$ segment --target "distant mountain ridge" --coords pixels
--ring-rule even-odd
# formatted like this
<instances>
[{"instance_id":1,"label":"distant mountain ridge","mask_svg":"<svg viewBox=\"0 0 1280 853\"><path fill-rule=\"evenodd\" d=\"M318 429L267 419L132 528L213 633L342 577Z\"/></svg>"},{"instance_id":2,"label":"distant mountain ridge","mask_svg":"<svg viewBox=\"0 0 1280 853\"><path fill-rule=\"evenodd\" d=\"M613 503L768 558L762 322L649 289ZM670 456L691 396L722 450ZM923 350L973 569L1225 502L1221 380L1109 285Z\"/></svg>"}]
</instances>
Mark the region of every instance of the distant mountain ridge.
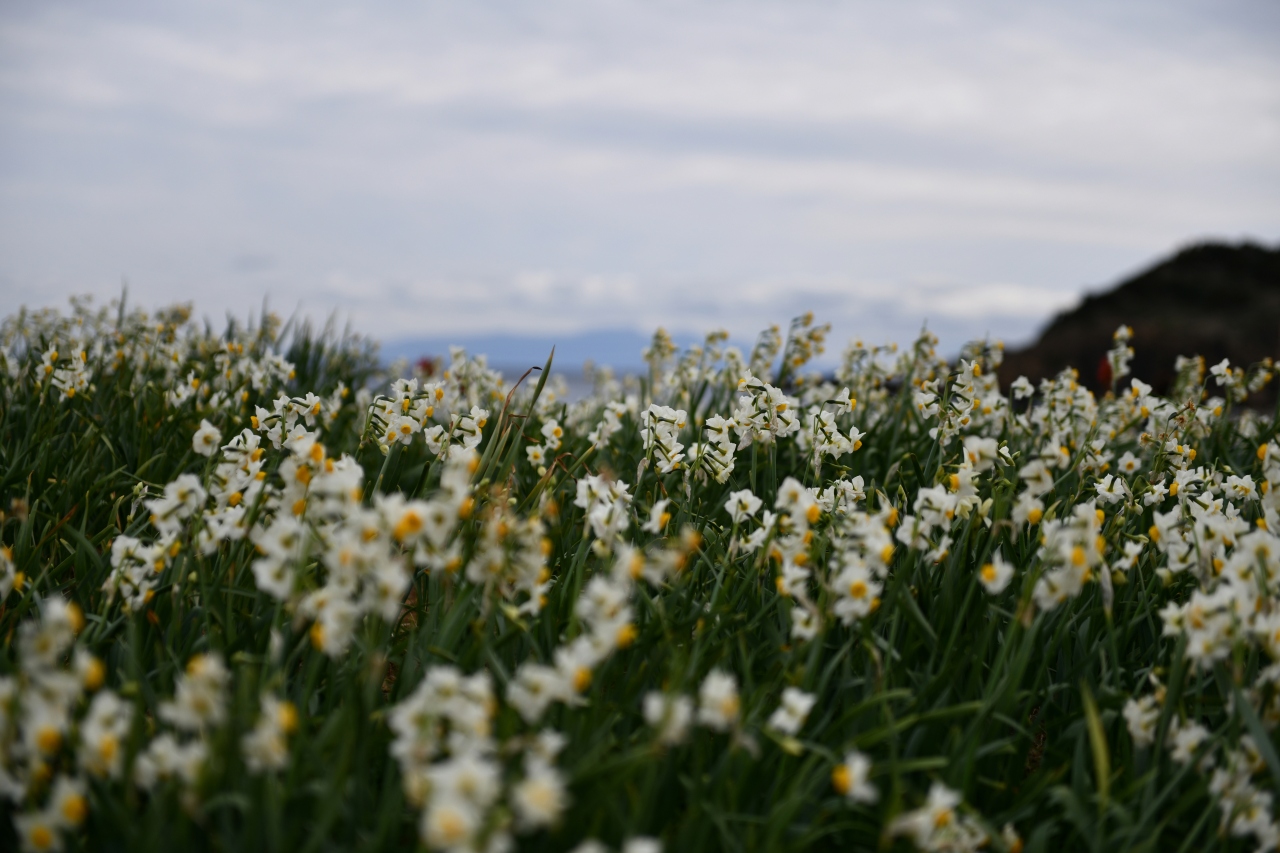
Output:
<instances>
[{"instance_id":1,"label":"distant mountain ridge","mask_svg":"<svg viewBox=\"0 0 1280 853\"><path fill-rule=\"evenodd\" d=\"M1036 382L1069 366L1079 369L1081 381L1096 391L1106 390L1097 370L1117 327L1124 323L1134 329L1132 374L1165 393L1174 376L1174 363L1177 355L1202 355L1210 366L1228 357L1234 365L1247 366L1268 357L1280 358L1280 245L1273 248L1253 242L1238 243L1207 242L1190 245L1103 292L1087 295L1078 306L1055 316L1031 345L1007 351L999 374L1005 386L1022 374ZM544 364L552 343L556 346L556 369L571 378L577 377L585 360L627 372L643 368L641 353L652 335L617 328L556 334L516 334L494 333L392 340L381 345L381 356L387 363L402 357L412 362L426 356L446 356L451 343L462 345L472 354L486 353L490 364L507 372L521 372L529 366ZM676 336L681 345L695 342L695 336ZM746 351L751 341L734 341Z\"/></svg>"},{"instance_id":2,"label":"distant mountain ridge","mask_svg":"<svg viewBox=\"0 0 1280 853\"><path fill-rule=\"evenodd\" d=\"M1097 391L1105 390L1098 368L1118 325L1127 324L1134 330L1132 374L1163 392L1173 382L1175 357L1201 355L1209 366L1228 357L1233 365L1246 366L1268 357L1280 358L1280 249L1249 242L1234 244L1207 241L1183 249L1103 293L1088 295L1077 308L1057 314L1032 345L1007 352L999 374L1005 385L1023 374L1034 381L1054 375L1068 365L1079 369L1081 381Z\"/></svg>"},{"instance_id":3,"label":"distant mountain ridge","mask_svg":"<svg viewBox=\"0 0 1280 853\"><path fill-rule=\"evenodd\" d=\"M623 371L638 369L643 363L641 352L651 341L651 336L624 329L608 329L568 333L559 335L545 334L536 335L496 333L403 339L384 343L380 349L381 356L387 363L402 357L412 362L424 357L448 357L449 345L463 346L469 354L485 354L490 365L496 368L525 370L528 366L544 365L552 346L556 347L555 365L563 372L577 374L588 359L601 366L607 365Z\"/></svg>"}]
</instances>

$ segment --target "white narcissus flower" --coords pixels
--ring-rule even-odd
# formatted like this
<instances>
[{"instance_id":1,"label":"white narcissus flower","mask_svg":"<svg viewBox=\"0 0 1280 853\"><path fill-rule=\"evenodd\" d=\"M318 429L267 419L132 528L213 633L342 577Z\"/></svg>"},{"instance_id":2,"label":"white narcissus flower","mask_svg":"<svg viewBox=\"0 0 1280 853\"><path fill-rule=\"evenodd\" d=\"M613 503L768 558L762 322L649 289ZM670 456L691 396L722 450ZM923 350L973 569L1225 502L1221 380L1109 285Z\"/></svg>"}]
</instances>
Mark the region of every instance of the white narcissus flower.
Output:
<instances>
[{"instance_id":1,"label":"white narcissus flower","mask_svg":"<svg viewBox=\"0 0 1280 853\"><path fill-rule=\"evenodd\" d=\"M4 600L12 589L18 573L14 562L12 548L7 546L0 546L0 600ZM117 541L121 538L129 537L117 537Z\"/></svg>"},{"instance_id":2,"label":"white narcissus flower","mask_svg":"<svg viewBox=\"0 0 1280 853\"><path fill-rule=\"evenodd\" d=\"M796 523L802 526L816 522L820 516L821 510L811 490L792 477L787 477L779 487L775 507L782 511L790 514Z\"/></svg>"},{"instance_id":3,"label":"white narcissus flower","mask_svg":"<svg viewBox=\"0 0 1280 853\"><path fill-rule=\"evenodd\" d=\"M127 703L110 690L104 690L95 697L81 726L81 747L79 752L80 766L83 771L93 776L116 778L122 773L125 745L133 714L133 705Z\"/></svg>"},{"instance_id":4,"label":"white narcissus flower","mask_svg":"<svg viewBox=\"0 0 1280 853\"><path fill-rule=\"evenodd\" d=\"M541 429L541 433L545 439L546 447L550 450L555 450L559 449L563 435L563 429L555 419L551 419L546 422Z\"/></svg>"},{"instance_id":5,"label":"white narcissus flower","mask_svg":"<svg viewBox=\"0 0 1280 853\"><path fill-rule=\"evenodd\" d=\"M50 812L61 825L70 828L78 827L84 822L88 812L88 803L85 793L85 784L83 780L60 776L54 783L49 799L48 807Z\"/></svg>"},{"instance_id":6,"label":"white narcissus flower","mask_svg":"<svg viewBox=\"0 0 1280 853\"><path fill-rule=\"evenodd\" d=\"M611 853L610 848L592 837L584 840L570 851L570 853Z\"/></svg>"},{"instance_id":7,"label":"white narcissus flower","mask_svg":"<svg viewBox=\"0 0 1280 853\"><path fill-rule=\"evenodd\" d=\"M660 536L671 517L667 510L670 500L664 498L655 502L650 511L650 515L648 521L642 525L642 530Z\"/></svg>"},{"instance_id":8,"label":"white narcissus flower","mask_svg":"<svg viewBox=\"0 0 1280 853\"><path fill-rule=\"evenodd\" d=\"M483 816L473 805L459 798L442 796L433 798L431 804L423 814L420 829L420 835L427 846L434 849L455 850L464 849L480 826Z\"/></svg>"},{"instance_id":9,"label":"white narcissus flower","mask_svg":"<svg viewBox=\"0 0 1280 853\"><path fill-rule=\"evenodd\" d=\"M1013 851L1021 851L1024 846L1023 840L1012 823L1007 823L1002 827L1001 834L1001 838L1005 845L1005 848L1013 853Z\"/></svg>"},{"instance_id":10,"label":"white narcissus flower","mask_svg":"<svg viewBox=\"0 0 1280 853\"><path fill-rule=\"evenodd\" d=\"M729 493L725 507L734 524L740 524L748 518L753 516L759 511L763 502L749 488Z\"/></svg>"},{"instance_id":11,"label":"white narcissus flower","mask_svg":"<svg viewBox=\"0 0 1280 853\"><path fill-rule=\"evenodd\" d=\"M479 810L487 809L498 799L502 788L501 767L495 761L473 749L461 751L448 760L431 765L426 773L431 783L432 796L449 800L458 800L472 805Z\"/></svg>"},{"instance_id":12,"label":"white narcissus flower","mask_svg":"<svg viewBox=\"0 0 1280 853\"><path fill-rule=\"evenodd\" d=\"M698 722L718 731L725 731L736 725L740 711L740 701L736 680L733 675L714 668L706 677L699 690Z\"/></svg>"},{"instance_id":13,"label":"white narcissus flower","mask_svg":"<svg viewBox=\"0 0 1280 853\"><path fill-rule=\"evenodd\" d=\"M175 535L182 530L182 522L203 506L208 496L198 477L192 474L182 474L166 485L163 497L145 500L145 504L150 512L150 521L163 536Z\"/></svg>"},{"instance_id":14,"label":"white narcissus flower","mask_svg":"<svg viewBox=\"0 0 1280 853\"><path fill-rule=\"evenodd\" d=\"M802 566L797 565L789 559L784 559L776 583L778 592L785 597L795 597L803 594L808 581L811 577L811 572Z\"/></svg>"},{"instance_id":15,"label":"white narcissus flower","mask_svg":"<svg viewBox=\"0 0 1280 853\"><path fill-rule=\"evenodd\" d=\"M1012 510L1012 518L1016 525L1029 524L1038 524L1043 517L1045 508L1043 501L1029 493L1025 492L1019 497Z\"/></svg>"},{"instance_id":16,"label":"white narcissus flower","mask_svg":"<svg viewBox=\"0 0 1280 853\"><path fill-rule=\"evenodd\" d=\"M530 760L528 764L528 771L524 779L517 784L512 792L512 802L515 808L518 828L528 830L553 825L557 822L570 802L563 778L555 768L540 760Z\"/></svg>"},{"instance_id":17,"label":"white narcissus flower","mask_svg":"<svg viewBox=\"0 0 1280 853\"><path fill-rule=\"evenodd\" d=\"M975 471L982 472L991 468L995 461L1000 449L996 439L978 436L966 436L963 440L965 458Z\"/></svg>"},{"instance_id":18,"label":"white narcissus flower","mask_svg":"<svg viewBox=\"0 0 1280 853\"><path fill-rule=\"evenodd\" d=\"M1160 708L1154 696L1149 695L1138 699L1131 699L1126 702L1122 712L1131 736L1135 744L1139 746L1147 746L1153 744L1156 724L1159 718Z\"/></svg>"},{"instance_id":19,"label":"white narcissus flower","mask_svg":"<svg viewBox=\"0 0 1280 853\"><path fill-rule=\"evenodd\" d=\"M529 463L536 468L545 465L546 460L546 456L544 447L540 445L531 445L526 448L526 453Z\"/></svg>"},{"instance_id":20,"label":"white narcissus flower","mask_svg":"<svg viewBox=\"0 0 1280 853\"><path fill-rule=\"evenodd\" d=\"M1008 586L1013 576L1014 567L1003 559L998 552L992 555L992 561L982 566L978 573L979 581L987 592L992 595L996 595L1004 591Z\"/></svg>"},{"instance_id":21,"label":"white narcissus flower","mask_svg":"<svg viewBox=\"0 0 1280 853\"><path fill-rule=\"evenodd\" d=\"M660 473L668 473L680 467L684 457L684 446L678 442L679 433L684 428L687 418L686 410L677 410L670 407L652 404L642 413L641 420L644 425L640 433L646 453L651 454L657 469Z\"/></svg>"},{"instance_id":22,"label":"white narcissus flower","mask_svg":"<svg viewBox=\"0 0 1280 853\"><path fill-rule=\"evenodd\" d=\"M662 853L663 848L661 842L655 838L643 836L637 836L628 839L624 842L621 849L621 853Z\"/></svg>"},{"instance_id":23,"label":"white narcissus flower","mask_svg":"<svg viewBox=\"0 0 1280 853\"><path fill-rule=\"evenodd\" d=\"M59 818L57 814L49 810L22 814L18 814L12 817L23 851L38 851L42 853L46 851L62 851L63 841L59 833Z\"/></svg>"},{"instance_id":24,"label":"white narcissus flower","mask_svg":"<svg viewBox=\"0 0 1280 853\"><path fill-rule=\"evenodd\" d=\"M222 438L221 432L206 419L202 419L201 424L193 436L193 450L198 454L210 458L220 447Z\"/></svg>"},{"instance_id":25,"label":"white narcissus flower","mask_svg":"<svg viewBox=\"0 0 1280 853\"><path fill-rule=\"evenodd\" d=\"M221 724L226 718L226 692L231 676L220 655L216 653L194 655L188 662L185 673L179 675L176 685L175 698L172 702L162 702L159 708L159 717L180 729L193 732L205 731Z\"/></svg>"},{"instance_id":26,"label":"white narcissus flower","mask_svg":"<svg viewBox=\"0 0 1280 853\"><path fill-rule=\"evenodd\" d=\"M1117 503L1125 498L1128 494L1128 487L1122 478L1108 474L1094 486L1099 500L1109 505Z\"/></svg>"},{"instance_id":27,"label":"white narcissus flower","mask_svg":"<svg viewBox=\"0 0 1280 853\"><path fill-rule=\"evenodd\" d=\"M252 730L241 738L241 747L247 767L254 773L285 768L288 760L287 738L297 727L297 711L293 703L265 694L261 701L261 711L257 722Z\"/></svg>"},{"instance_id":28,"label":"white narcissus flower","mask_svg":"<svg viewBox=\"0 0 1280 853\"><path fill-rule=\"evenodd\" d=\"M851 413L857 405L857 400L851 397L851 393L849 387L843 387L834 399L830 402L837 407L838 411L845 413Z\"/></svg>"},{"instance_id":29,"label":"white narcissus flower","mask_svg":"<svg viewBox=\"0 0 1280 853\"><path fill-rule=\"evenodd\" d=\"M1186 764L1191 762L1200 746L1210 738L1210 732L1203 726L1194 722L1179 726L1175 718L1173 729L1170 734L1171 750L1170 754L1172 759L1179 764ZM1212 752L1206 758L1206 764L1212 764Z\"/></svg>"},{"instance_id":30,"label":"white narcissus flower","mask_svg":"<svg viewBox=\"0 0 1280 853\"><path fill-rule=\"evenodd\" d=\"M803 725L816 701L816 695L806 693L794 687L786 687L783 692L780 705L769 718L768 727L783 735L795 736Z\"/></svg>"},{"instance_id":31,"label":"white narcissus flower","mask_svg":"<svg viewBox=\"0 0 1280 853\"><path fill-rule=\"evenodd\" d=\"M208 756L208 749L205 741L197 738L181 745L171 733L165 732L157 736L135 760L133 774L135 782L144 789L151 790L159 783L168 780L179 780L189 786L195 783Z\"/></svg>"},{"instance_id":32,"label":"white narcissus flower","mask_svg":"<svg viewBox=\"0 0 1280 853\"><path fill-rule=\"evenodd\" d=\"M821 627L821 621L816 613L801 606L794 606L791 610L791 637L798 641L808 641L815 638Z\"/></svg>"},{"instance_id":33,"label":"white narcissus flower","mask_svg":"<svg viewBox=\"0 0 1280 853\"><path fill-rule=\"evenodd\" d=\"M833 581L837 598L832 611L843 624L848 625L869 615L878 604L878 596L882 589L882 585L873 575L869 567L862 561L853 561Z\"/></svg>"},{"instance_id":34,"label":"white narcissus flower","mask_svg":"<svg viewBox=\"0 0 1280 853\"><path fill-rule=\"evenodd\" d=\"M414 435L420 431L422 427L420 421L405 414L391 419L387 425L384 437L384 442L389 445L397 442L406 445L411 443Z\"/></svg>"},{"instance_id":35,"label":"white narcissus flower","mask_svg":"<svg viewBox=\"0 0 1280 853\"><path fill-rule=\"evenodd\" d=\"M359 623L360 612L356 605L340 595L334 595L312 624L310 631L310 638L313 646L331 657L340 657L349 644Z\"/></svg>"},{"instance_id":36,"label":"white narcissus flower","mask_svg":"<svg viewBox=\"0 0 1280 853\"><path fill-rule=\"evenodd\" d=\"M516 676L507 686L506 701L532 726L538 720L553 701L562 700L570 691L558 670L552 667L531 662L524 662L517 671Z\"/></svg>"},{"instance_id":37,"label":"white narcissus flower","mask_svg":"<svg viewBox=\"0 0 1280 853\"><path fill-rule=\"evenodd\" d=\"M643 714L647 723L658 730L658 742L668 746L678 744L685 740L694 714L693 700L683 695L668 695L654 691L646 694L643 700Z\"/></svg>"},{"instance_id":38,"label":"white narcissus flower","mask_svg":"<svg viewBox=\"0 0 1280 853\"><path fill-rule=\"evenodd\" d=\"M1142 468L1142 461L1130 451L1126 451L1117 461L1117 467L1120 472L1124 474L1133 474Z\"/></svg>"},{"instance_id":39,"label":"white narcissus flower","mask_svg":"<svg viewBox=\"0 0 1280 853\"><path fill-rule=\"evenodd\" d=\"M869 778L872 762L867 756L854 749L846 754L844 762L836 766L832 772L832 783L837 792L844 796L852 802L867 804L875 803L879 798L879 791L870 783Z\"/></svg>"},{"instance_id":40,"label":"white narcissus flower","mask_svg":"<svg viewBox=\"0 0 1280 853\"><path fill-rule=\"evenodd\" d=\"M955 811L961 800L959 793L938 782L933 782L925 804L920 808L899 817L890 825L890 832L895 835L908 835L919 850L963 850L976 849L983 838L979 830L958 818Z\"/></svg>"},{"instance_id":41,"label":"white narcissus flower","mask_svg":"<svg viewBox=\"0 0 1280 853\"><path fill-rule=\"evenodd\" d=\"M1251 500L1257 498L1257 493L1253 479L1249 474L1242 477L1235 475L1230 475L1227 479L1226 485L1228 494L1236 500Z\"/></svg>"}]
</instances>

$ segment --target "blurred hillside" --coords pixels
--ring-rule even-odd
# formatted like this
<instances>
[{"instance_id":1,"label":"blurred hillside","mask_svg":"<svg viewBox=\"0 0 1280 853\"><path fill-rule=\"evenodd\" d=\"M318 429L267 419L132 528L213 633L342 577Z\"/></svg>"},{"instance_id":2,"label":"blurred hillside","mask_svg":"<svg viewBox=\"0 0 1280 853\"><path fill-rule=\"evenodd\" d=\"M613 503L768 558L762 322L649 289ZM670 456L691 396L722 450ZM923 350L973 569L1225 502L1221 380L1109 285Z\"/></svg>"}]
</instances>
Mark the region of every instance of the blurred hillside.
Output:
<instances>
[{"instance_id":1,"label":"blurred hillside","mask_svg":"<svg viewBox=\"0 0 1280 853\"><path fill-rule=\"evenodd\" d=\"M1232 364L1246 366L1268 357L1280 357L1280 250L1248 242L1240 244L1206 243L1191 246L1105 292L1087 296L1079 306L1056 316L1031 346L1007 352L1000 374L1003 384L1025 375L1035 382L1068 366L1079 368L1081 381L1096 391L1105 390L1109 375L1099 367L1117 326L1127 324L1134 330L1132 373L1163 393L1174 379L1174 363L1177 355L1202 355L1210 366L1228 357Z\"/></svg>"}]
</instances>

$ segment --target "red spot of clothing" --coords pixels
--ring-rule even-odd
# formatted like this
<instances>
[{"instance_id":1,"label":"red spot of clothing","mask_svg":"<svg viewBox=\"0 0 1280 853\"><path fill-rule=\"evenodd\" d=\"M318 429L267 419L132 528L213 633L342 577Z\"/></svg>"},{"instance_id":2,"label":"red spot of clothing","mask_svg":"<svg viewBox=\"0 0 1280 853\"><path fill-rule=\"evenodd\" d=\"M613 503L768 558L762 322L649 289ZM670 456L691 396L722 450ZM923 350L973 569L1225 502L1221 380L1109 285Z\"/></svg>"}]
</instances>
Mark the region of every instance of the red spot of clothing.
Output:
<instances>
[{"instance_id":1,"label":"red spot of clothing","mask_svg":"<svg viewBox=\"0 0 1280 853\"><path fill-rule=\"evenodd\" d=\"M1099 361L1096 372L1096 378L1099 385L1104 390L1110 388L1112 380L1112 369L1108 358L1104 355Z\"/></svg>"}]
</instances>

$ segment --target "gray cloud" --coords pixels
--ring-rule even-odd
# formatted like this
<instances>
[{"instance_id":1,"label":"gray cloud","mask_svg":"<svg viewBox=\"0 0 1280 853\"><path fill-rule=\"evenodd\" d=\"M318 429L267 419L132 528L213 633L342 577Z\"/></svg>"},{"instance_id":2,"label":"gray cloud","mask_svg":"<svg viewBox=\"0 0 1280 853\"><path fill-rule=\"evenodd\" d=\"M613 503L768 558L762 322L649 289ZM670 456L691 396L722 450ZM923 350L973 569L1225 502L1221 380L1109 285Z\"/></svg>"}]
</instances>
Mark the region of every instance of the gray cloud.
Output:
<instances>
[{"instance_id":1,"label":"gray cloud","mask_svg":"<svg viewBox=\"0 0 1280 853\"><path fill-rule=\"evenodd\" d=\"M73 292L115 293L122 275L143 302L193 298L210 314L250 311L267 294L278 308L324 314L337 309L364 330L383 337L670 326L690 331L725 325L740 337L813 306L836 324L838 334L909 335L925 317L948 334L1025 336L1070 300L1194 236L1277 238L1280 228L1280 61L1275 54L1280 18L1272 3L1009 4L548 2L537 4L323 4L7 3L0 16L0 291L11 304L54 302Z\"/></svg>"}]
</instances>

